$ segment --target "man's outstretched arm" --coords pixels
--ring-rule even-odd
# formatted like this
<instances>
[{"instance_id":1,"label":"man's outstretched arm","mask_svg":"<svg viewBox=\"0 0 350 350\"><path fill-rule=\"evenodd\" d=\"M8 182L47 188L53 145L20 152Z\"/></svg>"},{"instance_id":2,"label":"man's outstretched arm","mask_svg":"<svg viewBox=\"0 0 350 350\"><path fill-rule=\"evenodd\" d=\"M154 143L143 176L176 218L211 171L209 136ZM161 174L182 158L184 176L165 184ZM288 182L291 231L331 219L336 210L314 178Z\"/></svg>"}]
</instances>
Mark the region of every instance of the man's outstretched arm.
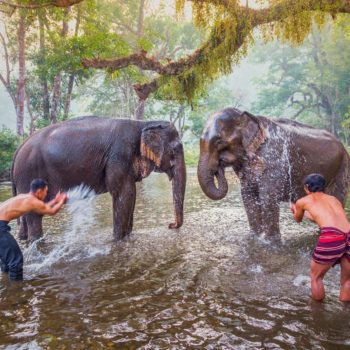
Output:
<instances>
[{"instance_id":1,"label":"man's outstretched arm","mask_svg":"<svg viewBox=\"0 0 350 350\"><path fill-rule=\"evenodd\" d=\"M33 202L33 206L31 210L32 211L38 214L45 215L55 215L61 208L64 204L67 198L67 197L64 193L57 202L55 198L55 200L48 203L45 203L39 200Z\"/></svg>"}]
</instances>

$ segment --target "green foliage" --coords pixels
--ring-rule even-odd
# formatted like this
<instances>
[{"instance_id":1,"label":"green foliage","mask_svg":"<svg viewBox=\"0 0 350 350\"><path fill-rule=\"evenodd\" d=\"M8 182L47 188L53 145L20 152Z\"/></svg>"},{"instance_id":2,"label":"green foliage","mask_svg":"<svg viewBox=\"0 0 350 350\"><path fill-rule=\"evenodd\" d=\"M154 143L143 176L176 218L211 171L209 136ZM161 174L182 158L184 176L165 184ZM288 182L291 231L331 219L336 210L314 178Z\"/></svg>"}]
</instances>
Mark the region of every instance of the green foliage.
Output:
<instances>
[{"instance_id":1,"label":"green foliage","mask_svg":"<svg viewBox=\"0 0 350 350\"><path fill-rule=\"evenodd\" d=\"M187 166L193 167L197 167L199 158L199 151L198 142L196 142L196 145L191 144L189 143L184 145L184 152L185 162Z\"/></svg>"},{"instance_id":2,"label":"green foliage","mask_svg":"<svg viewBox=\"0 0 350 350\"><path fill-rule=\"evenodd\" d=\"M244 98L244 92L237 89L232 88L233 83L231 82L229 78L222 78L209 86L207 94L198 100L193 109L189 115L189 120L191 124L191 131L196 137L200 137L201 134L209 114L226 107L235 107L240 108Z\"/></svg>"},{"instance_id":3,"label":"green foliage","mask_svg":"<svg viewBox=\"0 0 350 350\"><path fill-rule=\"evenodd\" d=\"M2 176L3 175L5 171L9 170L11 168L12 160L14 154L20 142L19 138L10 130L2 126L2 130L0 132L0 176Z\"/></svg>"},{"instance_id":4,"label":"green foliage","mask_svg":"<svg viewBox=\"0 0 350 350\"><path fill-rule=\"evenodd\" d=\"M173 83L175 93L179 96L185 94L190 103L199 90L199 94L218 76L227 74L240 59L246 55L248 46L254 43L252 36L252 29L256 24L257 18L255 14L247 15L239 0L222 1L218 0L207 2L200 0L194 0L192 3L194 20L197 26L210 30L210 34L205 44L198 50L200 53L191 68L178 76L177 81ZM277 39L284 42L288 42L294 45L300 45L311 31L313 23L316 23L319 27L323 25L327 13L336 13L343 4L339 1L320 1L316 7L314 0L300 0L283 2L279 0L268 0L263 3L269 6L270 10L260 18L260 23L268 23L260 26L265 42ZM176 0L176 10L181 14L185 4L185 0Z\"/></svg>"},{"instance_id":5,"label":"green foliage","mask_svg":"<svg viewBox=\"0 0 350 350\"><path fill-rule=\"evenodd\" d=\"M134 19L138 17L139 1L128 1L123 3L117 2L109 5L108 15L113 12L114 17L108 17L108 21L118 28L118 32L128 46L130 50L137 50L141 48L147 51L149 56L154 56L165 64L169 58L173 59L181 57L194 50L200 43L203 34L195 28L192 23L184 21L177 21L169 15L160 7L156 13L152 13L145 17L142 36L138 36L132 29L138 27ZM79 93L81 99L89 99L88 109L94 113L116 117L125 116L130 116L134 113L138 99L132 86L136 83L145 83L154 76L149 73L132 66L123 69L106 73L99 71L80 86ZM186 96L180 92L175 92L178 87L178 80L164 78L165 85L160 89L147 101L145 113L146 117L157 118L165 113L161 112L157 114L152 108L156 100L165 101L176 101L180 103L186 102ZM105 57L113 58L127 56L128 52L122 52L120 47L118 51L105 53ZM98 7L97 12L103 11Z\"/></svg>"},{"instance_id":6,"label":"green foliage","mask_svg":"<svg viewBox=\"0 0 350 350\"><path fill-rule=\"evenodd\" d=\"M255 54L254 61L260 63L269 63L269 69L266 75L257 79L256 83L259 89L258 100L253 107L253 112L279 116L283 115L291 117L317 127L325 128L341 136L344 134L342 127L350 101L350 53L349 49L350 41L350 25L347 16L339 16L335 22L328 21L323 29L314 26L311 33L299 48L288 45L284 45L276 41L267 45L258 47Z\"/></svg>"}]
</instances>

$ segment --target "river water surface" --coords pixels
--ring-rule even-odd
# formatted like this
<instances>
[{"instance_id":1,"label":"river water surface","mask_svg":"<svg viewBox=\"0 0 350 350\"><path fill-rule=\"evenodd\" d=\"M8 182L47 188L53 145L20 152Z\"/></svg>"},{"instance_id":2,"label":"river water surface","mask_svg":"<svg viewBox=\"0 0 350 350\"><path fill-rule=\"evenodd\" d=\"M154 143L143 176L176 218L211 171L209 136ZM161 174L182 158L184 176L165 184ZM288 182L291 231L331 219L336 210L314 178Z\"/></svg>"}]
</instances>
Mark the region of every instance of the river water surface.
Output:
<instances>
[{"instance_id":1,"label":"river water surface","mask_svg":"<svg viewBox=\"0 0 350 350\"><path fill-rule=\"evenodd\" d=\"M112 211L109 193L85 200L82 205L69 205L55 217L45 219L45 240L28 247L22 245L25 257L25 282L10 282L6 275L0 275L0 349L255 349L350 349L350 307L338 301L339 267L334 267L325 280L327 296L324 303L311 302L309 295L309 267L312 251L317 239L317 228L310 223L295 224L286 204L281 207L281 241L273 242L249 235L246 217L239 193L239 187L232 174L228 174L230 189L228 196L220 202L211 201L201 192L195 175L188 174L184 226L179 230L168 230L167 226L173 219L171 186L165 175L153 174L139 186L134 219L134 230L127 240L117 243L112 241ZM1 186L0 191L0 202L10 197L10 186Z\"/></svg>"}]
</instances>

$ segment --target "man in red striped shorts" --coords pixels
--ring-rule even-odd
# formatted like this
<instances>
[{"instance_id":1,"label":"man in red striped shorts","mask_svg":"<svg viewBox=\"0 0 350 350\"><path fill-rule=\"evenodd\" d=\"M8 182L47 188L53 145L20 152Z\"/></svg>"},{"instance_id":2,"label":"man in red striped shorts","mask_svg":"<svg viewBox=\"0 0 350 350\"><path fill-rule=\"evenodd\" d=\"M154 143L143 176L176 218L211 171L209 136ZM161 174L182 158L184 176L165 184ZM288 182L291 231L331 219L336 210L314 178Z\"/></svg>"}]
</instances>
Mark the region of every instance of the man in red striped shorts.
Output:
<instances>
[{"instance_id":1,"label":"man in red striped shorts","mask_svg":"<svg viewBox=\"0 0 350 350\"><path fill-rule=\"evenodd\" d=\"M304 189L307 195L291 205L291 209L294 215L295 220L299 223L303 220L304 215L320 227L320 234L318 242L312 256L311 269L311 286L312 298L320 301L324 299L325 293L323 282L323 278L328 270L337 263L341 264L340 292L339 299L342 301L350 301L350 224L342 205L337 198L324 193L326 183L324 177L319 174L310 174L304 180Z\"/></svg>"}]
</instances>

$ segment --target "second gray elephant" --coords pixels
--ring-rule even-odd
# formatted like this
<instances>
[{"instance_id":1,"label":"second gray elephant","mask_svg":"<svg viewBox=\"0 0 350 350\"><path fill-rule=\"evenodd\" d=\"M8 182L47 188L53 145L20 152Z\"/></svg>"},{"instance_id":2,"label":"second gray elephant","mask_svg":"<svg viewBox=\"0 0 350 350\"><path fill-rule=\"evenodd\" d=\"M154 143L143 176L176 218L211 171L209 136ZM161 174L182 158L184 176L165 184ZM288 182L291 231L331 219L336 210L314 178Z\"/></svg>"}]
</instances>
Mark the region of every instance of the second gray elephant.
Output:
<instances>
[{"instance_id":1,"label":"second gray elephant","mask_svg":"<svg viewBox=\"0 0 350 350\"><path fill-rule=\"evenodd\" d=\"M255 116L247 112L242 112L233 108L226 108L212 115L208 121L202 135L200 142L200 157L198 165L198 178L202 189L209 198L216 200L223 199L228 191L228 187L224 172L225 167L232 167L240 179L242 197L251 230L257 233L264 233L270 235L279 233L279 206L281 202L295 201L304 195L302 181L305 176L312 173L321 173L327 181L327 193L334 195L344 204L350 181L349 164L349 156L342 143L327 131L316 129L288 119L271 119L261 116ZM217 178L218 186L215 185L214 177Z\"/></svg>"}]
</instances>

